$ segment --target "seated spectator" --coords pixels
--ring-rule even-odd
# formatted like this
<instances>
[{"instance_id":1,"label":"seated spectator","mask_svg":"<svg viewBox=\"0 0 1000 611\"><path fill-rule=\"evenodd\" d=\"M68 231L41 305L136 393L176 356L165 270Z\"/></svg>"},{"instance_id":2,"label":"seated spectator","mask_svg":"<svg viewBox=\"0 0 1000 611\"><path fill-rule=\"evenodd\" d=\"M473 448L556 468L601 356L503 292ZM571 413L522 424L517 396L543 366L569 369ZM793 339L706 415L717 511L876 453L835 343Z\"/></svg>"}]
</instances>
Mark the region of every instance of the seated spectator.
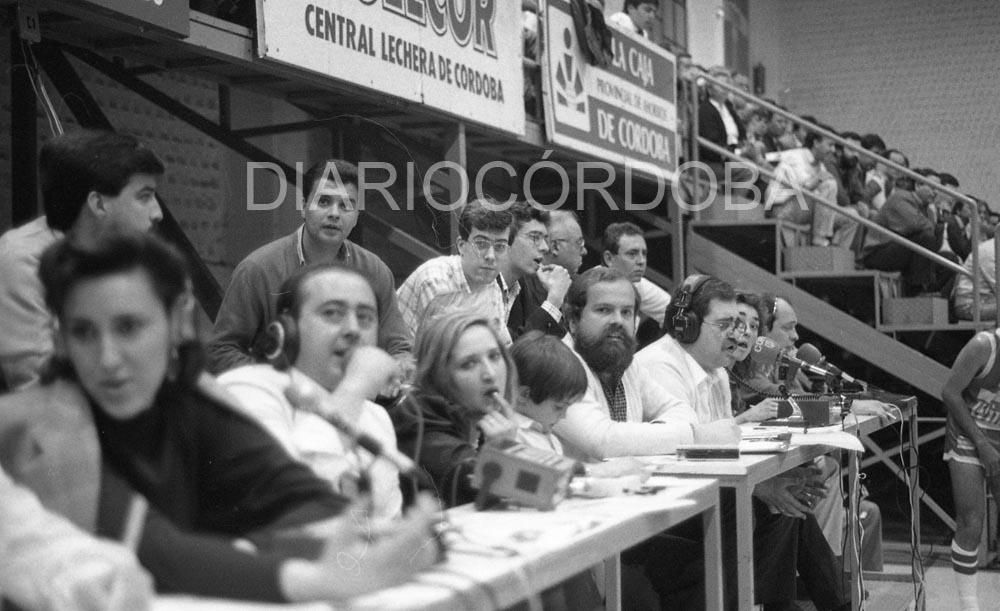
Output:
<instances>
[{"instance_id":1,"label":"seated spectator","mask_svg":"<svg viewBox=\"0 0 1000 611\"><path fill-rule=\"evenodd\" d=\"M648 39L656 19L659 6L659 0L624 0L623 11L612 14L608 18L608 23L628 32L633 35Z\"/></svg>"},{"instance_id":2,"label":"seated spectator","mask_svg":"<svg viewBox=\"0 0 1000 611\"><path fill-rule=\"evenodd\" d=\"M108 131L79 130L55 137L44 144L39 154L41 196L45 215L0 236L0 283L4 287L0 302L0 366L0 388L21 389L37 384L53 349L53 318L44 303L44 296L37 272L41 253L64 234L78 244L88 245L109 233L146 232L153 228L163 217L156 190L165 169L160 159L133 137Z\"/></svg>"},{"instance_id":3,"label":"seated spectator","mask_svg":"<svg viewBox=\"0 0 1000 611\"><path fill-rule=\"evenodd\" d=\"M307 392L319 398L320 404L387 448L396 449L395 432L384 408L368 400L390 385L397 372L393 358L375 346L378 333L378 301L368 280L352 269L326 265L298 271L282 284L276 304L277 318L268 326L272 342L268 351L279 368L264 364L242 366L222 374L218 382L236 398L243 410L261 424L293 457L304 462L342 494L359 500L357 506L378 520L399 516L402 502L398 470L388 461L372 457L320 415L290 401L286 394L292 386L297 393Z\"/></svg>"},{"instance_id":4,"label":"seated spectator","mask_svg":"<svg viewBox=\"0 0 1000 611\"><path fill-rule=\"evenodd\" d=\"M484 201L475 200L463 206L458 219L458 255L436 257L423 263L402 283L397 291L400 311L407 326L414 333L428 316L428 309L435 300L437 309L476 311L486 317L497 328L501 342L506 346L512 342L506 322L519 289L518 285L508 286L499 274L500 266L509 256L513 218L510 212Z\"/></svg>"},{"instance_id":5,"label":"seated spectator","mask_svg":"<svg viewBox=\"0 0 1000 611\"><path fill-rule=\"evenodd\" d=\"M874 208L871 200L878 190L873 182L870 188L865 182L866 164L857 151L848 147L840 147L841 152L838 167L840 182L844 190L838 190L838 204L855 207L859 215L864 218L869 218L873 212ZM861 136L854 132L842 132L841 137L849 143L862 148L862 141Z\"/></svg>"},{"instance_id":6,"label":"seated spectator","mask_svg":"<svg viewBox=\"0 0 1000 611\"><path fill-rule=\"evenodd\" d=\"M869 203L873 211L879 211L884 204L892 184L887 167L880 163L878 159L863 155L860 159L860 163L864 172L865 192L869 194ZM879 157L885 157L887 149L885 142L876 134L869 133L861 136L861 147Z\"/></svg>"},{"instance_id":7,"label":"seated spectator","mask_svg":"<svg viewBox=\"0 0 1000 611\"><path fill-rule=\"evenodd\" d=\"M210 369L217 373L262 360L259 344L265 341L268 322L275 319L278 289L285 280L306 265L336 263L357 270L371 282L379 302L379 346L397 358L404 378L412 371L412 333L405 324L396 302L395 284L392 272L378 256L348 239L358 220L358 168L353 164L336 158L317 163L303 176L303 192L307 194L303 209L303 223L295 232L264 245L250 253L235 269L216 318L213 336L208 351Z\"/></svg>"},{"instance_id":8,"label":"seated spectator","mask_svg":"<svg viewBox=\"0 0 1000 611\"><path fill-rule=\"evenodd\" d=\"M0 399L0 432L11 450L0 457L11 476L35 490L43 504L104 536L119 537L138 526L137 556L162 591L275 602L340 599L398 583L434 561L437 553L429 535L431 508L426 506L375 543L362 536L350 519L328 520L341 514L349 502L305 466L292 459L267 432L228 403L230 399L197 367L199 346L186 340L191 313L183 299L189 282L180 254L153 237L115 237L84 250L64 241L47 249L39 266L47 303L58 319L60 346L56 382ZM344 568L343 554L365 554L360 572ZM303 546L304 537L316 544Z\"/></svg>"},{"instance_id":9,"label":"seated spectator","mask_svg":"<svg viewBox=\"0 0 1000 611\"><path fill-rule=\"evenodd\" d=\"M515 339L528 330L535 329L562 336L562 303L571 280L568 270L558 265L544 263L545 256L549 253L549 237L550 213L520 200L509 207L513 218L511 247L509 256L500 260L500 272L505 286L519 286L519 290L512 303L507 323L511 337Z\"/></svg>"},{"instance_id":10,"label":"seated spectator","mask_svg":"<svg viewBox=\"0 0 1000 611\"><path fill-rule=\"evenodd\" d=\"M16 484L0 469L0 607L4 597L22 609L60 609L86 611L142 611L150 608L154 594L150 577L141 567L134 555L124 546L88 535L63 517L47 511L30 490Z\"/></svg>"},{"instance_id":11,"label":"seated spectator","mask_svg":"<svg viewBox=\"0 0 1000 611\"><path fill-rule=\"evenodd\" d=\"M997 314L997 304L995 280L996 263L995 258L995 237L977 244L979 264L979 315L981 320L996 320ZM969 274L957 274L952 296L953 310L957 318L964 320L974 320L975 307L972 275L973 271L973 258L970 253L963 266Z\"/></svg>"},{"instance_id":12,"label":"seated spectator","mask_svg":"<svg viewBox=\"0 0 1000 611\"><path fill-rule=\"evenodd\" d=\"M739 120L746 126L749 120L751 113L759 107L742 96L734 94L730 94L730 100L736 110ZM752 94L749 78L745 74L737 73L732 76L732 84L746 94Z\"/></svg>"},{"instance_id":13,"label":"seated spectator","mask_svg":"<svg viewBox=\"0 0 1000 611\"><path fill-rule=\"evenodd\" d=\"M771 168L770 164L766 159L767 150L764 140L773 112L763 108L755 108L748 112L745 124L745 139L741 147L744 156L751 161L766 168Z\"/></svg>"},{"instance_id":14,"label":"seated spectator","mask_svg":"<svg viewBox=\"0 0 1000 611\"><path fill-rule=\"evenodd\" d=\"M939 251L945 227L930 220L926 210L933 198L933 190L924 184L915 185L913 180L908 178L897 178L892 192L873 220L880 225L909 240L934 252ZM939 291L947 280L946 277L939 277L936 264L925 256L921 255L875 231L868 231L862 251L862 262L866 268L887 271L900 271L903 275L904 294L911 295Z\"/></svg>"},{"instance_id":15,"label":"seated spectator","mask_svg":"<svg viewBox=\"0 0 1000 611\"><path fill-rule=\"evenodd\" d=\"M641 229L633 223L624 222L611 224L606 227L603 238L604 249L602 255L604 265L624 273L633 284L639 296L639 312L643 317L655 321L657 325L661 325L665 311L670 302L670 294L645 277L648 249Z\"/></svg>"},{"instance_id":16,"label":"seated spectator","mask_svg":"<svg viewBox=\"0 0 1000 611\"><path fill-rule=\"evenodd\" d=\"M413 388L391 412L401 451L411 457L429 476L441 501L449 507L474 501L477 492L470 484L480 441L516 438L517 429L512 408L518 386L516 372L496 325L491 320L474 313L452 312L425 321L418 332L415 347L417 370Z\"/></svg>"},{"instance_id":17,"label":"seated spectator","mask_svg":"<svg viewBox=\"0 0 1000 611\"><path fill-rule=\"evenodd\" d=\"M987 202L981 198L977 197L978 205L978 209L980 221L980 230L979 241L987 240L993 237L998 223L997 215L993 213Z\"/></svg>"},{"instance_id":18,"label":"seated spectator","mask_svg":"<svg viewBox=\"0 0 1000 611\"><path fill-rule=\"evenodd\" d=\"M707 95L700 101L698 111L698 135L719 147L739 155L739 144L745 140L745 129L729 99L729 92L713 84L706 85ZM699 147L699 159L713 175L718 184L746 183L754 176L748 164L735 162L724 156L706 147ZM729 70L721 66L715 66L709 70L710 76L731 85L731 76Z\"/></svg>"},{"instance_id":19,"label":"seated spectator","mask_svg":"<svg viewBox=\"0 0 1000 611\"><path fill-rule=\"evenodd\" d=\"M785 150L796 148L794 137L789 131L790 121L785 115L775 112L772 115L763 139L763 142L767 153L778 153ZM767 100L771 103L786 111L789 109L771 100Z\"/></svg>"},{"instance_id":20,"label":"seated spectator","mask_svg":"<svg viewBox=\"0 0 1000 611\"><path fill-rule=\"evenodd\" d=\"M768 186L765 199L767 214L772 217L800 224L809 224L811 228L811 241L814 246L835 246L851 248L858 225L850 216L858 216L854 208L841 208L843 215L804 196L800 191L807 191L826 202L837 203L838 182L825 165L834 148L830 139L816 132L811 132L806 135L804 147L785 151L775 171L775 178Z\"/></svg>"},{"instance_id":21,"label":"seated spectator","mask_svg":"<svg viewBox=\"0 0 1000 611\"><path fill-rule=\"evenodd\" d=\"M945 246L956 256L958 260L964 262L971 253L972 245L972 226L971 217L973 213L973 206L962 200L954 200L951 210L951 214L947 216L945 237L941 251L945 251Z\"/></svg>"}]
</instances>

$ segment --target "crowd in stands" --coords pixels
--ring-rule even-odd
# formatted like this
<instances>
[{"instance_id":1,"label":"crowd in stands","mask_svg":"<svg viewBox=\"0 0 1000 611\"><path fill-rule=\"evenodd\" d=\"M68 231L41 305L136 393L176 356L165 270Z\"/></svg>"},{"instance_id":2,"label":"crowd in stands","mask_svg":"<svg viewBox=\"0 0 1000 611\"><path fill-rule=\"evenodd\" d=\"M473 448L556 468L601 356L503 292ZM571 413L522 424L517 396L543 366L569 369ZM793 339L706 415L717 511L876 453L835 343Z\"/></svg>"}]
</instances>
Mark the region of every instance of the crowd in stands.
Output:
<instances>
[{"instance_id":1,"label":"crowd in stands","mask_svg":"<svg viewBox=\"0 0 1000 611\"><path fill-rule=\"evenodd\" d=\"M965 196L978 203L975 213L970 204L934 187L938 184L956 192L961 185L954 175L925 167L912 168L924 181L910 177L883 160L910 170L909 158L901 151L889 148L878 135L836 130L807 115L799 125L779 113L750 102L716 84L705 82L698 108L698 135L736 156L732 158L699 144L699 159L720 185L732 185L725 197L750 196L744 188L753 175L758 177L754 187L767 216L808 227L808 245L851 249L859 268L901 272L904 295L940 295L953 298L953 311L958 318L971 319L971 277L957 273L874 230L861 226L856 219L864 218L971 271L973 247L990 241L1000 218L981 197ZM735 82L730 70L718 66L701 72L730 85ZM809 128L805 121L838 135L853 148ZM984 320L995 316L995 305L985 304L980 313ZM992 294L993 275L983 280L982 295ZM990 262L980 262L981 275L992 274ZM979 232L973 236L973 213L979 214ZM819 204L805 192L837 206L832 208ZM757 174L751 166L766 170Z\"/></svg>"}]
</instances>

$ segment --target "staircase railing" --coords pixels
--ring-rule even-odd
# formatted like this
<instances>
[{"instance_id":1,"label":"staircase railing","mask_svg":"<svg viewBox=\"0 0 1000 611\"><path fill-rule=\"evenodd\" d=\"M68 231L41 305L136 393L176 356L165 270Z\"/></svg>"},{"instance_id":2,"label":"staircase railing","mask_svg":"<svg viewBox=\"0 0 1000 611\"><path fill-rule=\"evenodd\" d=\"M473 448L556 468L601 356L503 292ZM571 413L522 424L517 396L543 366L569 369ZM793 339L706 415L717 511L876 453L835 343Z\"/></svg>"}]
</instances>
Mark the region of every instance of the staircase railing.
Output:
<instances>
[{"instance_id":1,"label":"staircase railing","mask_svg":"<svg viewBox=\"0 0 1000 611\"><path fill-rule=\"evenodd\" d=\"M977 201L945 185L936 183L903 166L854 144L833 132L760 98L704 73L698 72L684 77L689 109L689 129L692 136L689 140L689 158L696 162L699 160L699 148L703 147L729 159L754 168L761 174L839 215L844 216L931 261L959 274L971 276L973 287L973 322L980 322L980 290L981 284L978 246L981 223ZM772 171L711 142L700 136L698 126L699 89L704 84L711 84L805 127L867 158L875 160L900 174L945 194L971 207L972 232L974 243L971 251L972 269L977 273L971 273L964 267L870 220L848 214L839 205L777 178ZM695 171L694 192L696 200L701 196L701 174ZM1000 267L997 267L994 280L994 292L1000 285ZM995 241L998 251L1000 251L1000 241Z\"/></svg>"}]
</instances>

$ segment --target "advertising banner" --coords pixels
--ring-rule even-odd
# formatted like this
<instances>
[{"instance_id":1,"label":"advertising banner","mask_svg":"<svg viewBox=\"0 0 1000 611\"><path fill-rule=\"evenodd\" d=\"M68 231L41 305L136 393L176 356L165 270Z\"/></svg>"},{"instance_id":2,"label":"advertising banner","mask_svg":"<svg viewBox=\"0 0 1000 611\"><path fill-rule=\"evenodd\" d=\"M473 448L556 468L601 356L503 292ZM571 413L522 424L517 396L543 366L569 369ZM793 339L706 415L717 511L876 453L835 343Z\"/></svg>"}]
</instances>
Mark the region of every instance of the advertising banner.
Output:
<instances>
[{"instance_id":1,"label":"advertising banner","mask_svg":"<svg viewBox=\"0 0 1000 611\"><path fill-rule=\"evenodd\" d=\"M543 89L547 138L553 143L604 161L629 167L636 171L667 180L671 180L676 171L678 147L676 107L675 60L673 55L650 42L612 26L614 61L604 69L587 63L582 53L569 2L565 0L547 0L542 7L546 25Z\"/></svg>"},{"instance_id":2,"label":"advertising banner","mask_svg":"<svg viewBox=\"0 0 1000 611\"><path fill-rule=\"evenodd\" d=\"M189 32L190 5L188 0L66 0L69 4L94 9L98 12L111 15L123 16L178 36L187 37Z\"/></svg>"},{"instance_id":3,"label":"advertising banner","mask_svg":"<svg viewBox=\"0 0 1000 611\"><path fill-rule=\"evenodd\" d=\"M265 58L307 69L345 82L421 104L519 136L524 133L523 81L520 3L503 0L258 0L259 54Z\"/></svg>"}]
</instances>

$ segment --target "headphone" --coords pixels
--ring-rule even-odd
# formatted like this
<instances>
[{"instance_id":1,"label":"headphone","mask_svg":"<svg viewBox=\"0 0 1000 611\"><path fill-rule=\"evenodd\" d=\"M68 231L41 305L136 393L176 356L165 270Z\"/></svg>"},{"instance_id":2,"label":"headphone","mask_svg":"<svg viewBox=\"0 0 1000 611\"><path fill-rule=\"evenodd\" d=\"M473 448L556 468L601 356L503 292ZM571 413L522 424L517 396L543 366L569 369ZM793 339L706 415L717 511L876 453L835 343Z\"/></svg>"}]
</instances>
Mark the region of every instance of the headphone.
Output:
<instances>
[{"instance_id":1,"label":"headphone","mask_svg":"<svg viewBox=\"0 0 1000 611\"><path fill-rule=\"evenodd\" d=\"M690 310L694 298L701 288L712 276L702 274L692 274L683 282L679 292L671 303L671 307L675 308L673 316L668 319L672 331L671 335L680 343L685 344L695 343L700 335L701 321L700 316Z\"/></svg>"},{"instance_id":2,"label":"headphone","mask_svg":"<svg viewBox=\"0 0 1000 611\"><path fill-rule=\"evenodd\" d=\"M265 330L265 337L261 351L262 356L272 363L282 358L287 366L293 364L297 357L300 344L297 324L295 319L288 310L284 310L277 315L276 319L268 324Z\"/></svg>"}]
</instances>

